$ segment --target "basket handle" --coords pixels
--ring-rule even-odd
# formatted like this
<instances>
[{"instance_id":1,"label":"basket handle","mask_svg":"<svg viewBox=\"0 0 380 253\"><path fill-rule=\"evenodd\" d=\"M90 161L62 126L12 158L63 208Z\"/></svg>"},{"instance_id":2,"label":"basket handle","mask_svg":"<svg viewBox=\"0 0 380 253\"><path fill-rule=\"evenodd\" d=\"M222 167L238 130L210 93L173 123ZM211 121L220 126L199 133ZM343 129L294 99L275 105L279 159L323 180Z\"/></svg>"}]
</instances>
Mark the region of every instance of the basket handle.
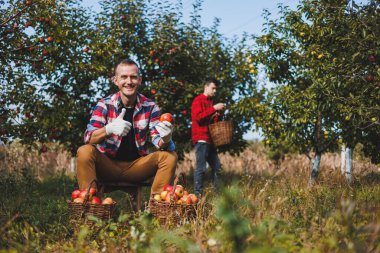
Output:
<instances>
[{"instance_id":1,"label":"basket handle","mask_svg":"<svg viewBox=\"0 0 380 253\"><path fill-rule=\"evenodd\" d=\"M87 205L87 204L89 200L89 195L90 189L93 183L95 183L95 187L98 192L99 184L99 182L95 179L91 181L87 188L86 194L82 205L84 206Z\"/></svg>"},{"instance_id":2,"label":"basket handle","mask_svg":"<svg viewBox=\"0 0 380 253\"><path fill-rule=\"evenodd\" d=\"M175 179L173 184L173 188L171 194L171 202L175 201L174 200L173 198L174 196L176 187L179 181L183 182L185 188L186 186L186 179L184 173L183 174L182 172L178 174Z\"/></svg>"}]
</instances>

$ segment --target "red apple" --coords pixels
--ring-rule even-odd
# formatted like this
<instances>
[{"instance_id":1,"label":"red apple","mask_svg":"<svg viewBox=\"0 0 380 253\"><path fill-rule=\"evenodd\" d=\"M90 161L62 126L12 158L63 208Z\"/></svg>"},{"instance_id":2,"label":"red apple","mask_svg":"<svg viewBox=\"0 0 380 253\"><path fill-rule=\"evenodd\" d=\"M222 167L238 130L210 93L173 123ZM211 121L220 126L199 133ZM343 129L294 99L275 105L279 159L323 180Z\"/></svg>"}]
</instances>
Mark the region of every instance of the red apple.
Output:
<instances>
[{"instance_id":1,"label":"red apple","mask_svg":"<svg viewBox=\"0 0 380 253\"><path fill-rule=\"evenodd\" d=\"M50 18L46 17L48 18L45 18L45 21L46 23L50 22Z\"/></svg>"},{"instance_id":2,"label":"red apple","mask_svg":"<svg viewBox=\"0 0 380 253\"><path fill-rule=\"evenodd\" d=\"M150 50L149 55L153 57L154 55L154 50Z\"/></svg>"},{"instance_id":3,"label":"red apple","mask_svg":"<svg viewBox=\"0 0 380 253\"><path fill-rule=\"evenodd\" d=\"M89 48L87 47L83 49L83 52L88 53L89 52Z\"/></svg>"},{"instance_id":4,"label":"red apple","mask_svg":"<svg viewBox=\"0 0 380 253\"><path fill-rule=\"evenodd\" d=\"M32 23L29 21L28 20L25 24L25 26L26 28L30 26Z\"/></svg>"},{"instance_id":5,"label":"red apple","mask_svg":"<svg viewBox=\"0 0 380 253\"><path fill-rule=\"evenodd\" d=\"M95 196L92 198L91 204L101 204L102 202L100 198Z\"/></svg>"},{"instance_id":6,"label":"red apple","mask_svg":"<svg viewBox=\"0 0 380 253\"><path fill-rule=\"evenodd\" d=\"M189 195L185 195L181 198L184 204L188 205L192 204L192 200L190 196Z\"/></svg>"},{"instance_id":7,"label":"red apple","mask_svg":"<svg viewBox=\"0 0 380 253\"><path fill-rule=\"evenodd\" d=\"M31 45L28 49L29 51L33 51L34 49L33 45L32 47Z\"/></svg>"},{"instance_id":8,"label":"red apple","mask_svg":"<svg viewBox=\"0 0 380 253\"><path fill-rule=\"evenodd\" d=\"M45 41L46 40L42 37L40 37L39 40L40 43L44 43Z\"/></svg>"},{"instance_id":9,"label":"red apple","mask_svg":"<svg viewBox=\"0 0 380 253\"><path fill-rule=\"evenodd\" d=\"M374 80L374 76L369 74L366 78L366 79L368 82L372 82Z\"/></svg>"},{"instance_id":10,"label":"red apple","mask_svg":"<svg viewBox=\"0 0 380 253\"><path fill-rule=\"evenodd\" d=\"M29 0L24 3L27 5L31 5L32 3L33 2Z\"/></svg>"},{"instance_id":11,"label":"red apple","mask_svg":"<svg viewBox=\"0 0 380 253\"><path fill-rule=\"evenodd\" d=\"M95 195L97 191L96 190L95 188L91 187L89 191L89 193L90 197Z\"/></svg>"},{"instance_id":12,"label":"red apple","mask_svg":"<svg viewBox=\"0 0 380 253\"><path fill-rule=\"evenodd\" d=\"M171 123L173 122L173 116L169 113L165 113L163 114L162 114L160 118L160 122L167 121Z\"/></svg>"},{"instance_id":13,"label":"red apple","mask_svg":"<svg viewBox=\"0 0 380 253\"><path fill-rule=\"evenodd\" d=\"M74 190L71 195L72 196L72 200L77 199L75 198L79 198L81 191L77 189L78 190Z\"/></svg>"},{"instance_id":14,"label":"red apple","mask_svg":"<svg viewBox=\"0 0 380 253\"><path fill-rule=\"evenodd\" d=\"M175 192L174 192L176 196L178 196L180 198L182 197L184 193L184 189L183 186L179 185L176 185Z\"/></svg>"},{"instance_id":15,"label":"red apple","mask_svg":"<svg viewBox=\"0 0 380 253\"><path fill-rule=\"evenodd\" d=\"M46 56L46 55L50 54L45 50L43 50L42 55Z\"/></svg>"},{"instance_id":16,"label":"red apple","mask_svg":"<svg viewBox=\"0 0 380 253\"><path fill-rule=\"evenodd\" d=\"M87 192L87 190L81 190L79 197L83 199L85 199Z\"/></svg>"},{"instance_id":17,"label":"red apple","mask_svg":"<svg viewBox=\"0 0 380 253\"><path fill-rule=\"evenodd\" d=\"M50 36L47 38L48 43L49 42L50 42L54 41L54 37Z\"/></svg>"},{"instance_id":18,"label":"red apple","mask_svg":"<svg viewBox=\"0 0 380 253\"><path fill-rule=\"evenodd\" d=\"M126 18L125 14L124 16L123 14L120 19L123 20L127 19Z\"/></svg>"},{"instance_id":19,"label":"red apple","mask_svg":"<svg viewBox=\"0 0 380 253\"><path fill-rule=\"evenodd\" d=\"M193 204L196 204L198 201L198 197L194 194L189 194L189 196L191 199Z\"/></svg>"},{"instance_id":20,"label":"red apple","mask_svg":"<svg viewBox=\"0 0 380 253\"><path fill-rule=\"evenodd\" d=\"M172 192L173 188L173 186L169 184L164 187L164 191L171 192Z\"/></svg>"},{"instance_id":21,"label":"red apple","mask_svg":"<svg viewBox=\"0 0 380 253\"><path fill-rule=\"evenodd\" d=\"M369 60L367 61L374 62L376 61L376 57L373 55L369 55L367 59Z\"/></svg>"},{"instance_id":22,"label":"red apple","mask_svg":"<svg viewBox=\"0 0 380 253\"><path fill-rule=\"evenodd\" d=\"M157 90L153 88L152 90L151 88L151 94L153 94L153 95L157 93Z\"/></svg>"}]
</instances>

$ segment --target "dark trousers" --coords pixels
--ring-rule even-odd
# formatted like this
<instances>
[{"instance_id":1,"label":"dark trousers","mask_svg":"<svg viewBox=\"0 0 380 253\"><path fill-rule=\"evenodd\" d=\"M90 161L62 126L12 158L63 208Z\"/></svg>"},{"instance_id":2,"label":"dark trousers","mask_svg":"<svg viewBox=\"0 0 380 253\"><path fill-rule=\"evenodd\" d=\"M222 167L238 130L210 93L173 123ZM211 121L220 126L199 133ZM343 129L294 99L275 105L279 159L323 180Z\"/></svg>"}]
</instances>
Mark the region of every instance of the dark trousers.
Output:
<instances>
[{"instance_id":1,"label":"dark trousers","mask_svg":"<svg viewBox=\"0 0 380 253\"><path fill-rule=\"evenodd\" d=\"M212 183L215 188L219 187L218 186L218 180L219 174L221 170L221 166L219 158L216 150L214 146L210 144L202 142L198 142L195 144L196 166L194 176L194 190L196 195L199 196L203 193L203 179L206 169L206 163L208 163L212 170Z\"/></svg>"}]
</instances>

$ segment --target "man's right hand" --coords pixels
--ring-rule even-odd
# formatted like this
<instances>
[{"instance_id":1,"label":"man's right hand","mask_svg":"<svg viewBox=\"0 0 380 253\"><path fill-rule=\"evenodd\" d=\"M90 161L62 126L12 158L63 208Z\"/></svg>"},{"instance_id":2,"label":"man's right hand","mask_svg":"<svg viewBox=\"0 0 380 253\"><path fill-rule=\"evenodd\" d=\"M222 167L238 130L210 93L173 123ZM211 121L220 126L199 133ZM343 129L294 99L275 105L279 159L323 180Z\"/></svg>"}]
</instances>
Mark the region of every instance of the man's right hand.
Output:
<instances>
[{"instance_id":1,"label":"man's right hand","mask_svg":"<svg viewBox=\"0 0 380 253\"><path fill-rule=\"evenodd\" d=\"M225 106L225 104L223 103L219 103L217 104L216 104L213 106L216 111L220 111L224 110Z\"/></svg>"},{"instance_id":2,"label":"man's right hand","mask_svg":"<svg viewBox=\"0 0 380 253\"><path fill-rule=\"evenodd\" d=\"M106 134L109 135L114 134L120 136L126 136L130 130L132 125L130 122L123 120L126 110L127 109L123 108L122 111L118 117L110 123L105 126Z\"/></svg>"}]
</instances>

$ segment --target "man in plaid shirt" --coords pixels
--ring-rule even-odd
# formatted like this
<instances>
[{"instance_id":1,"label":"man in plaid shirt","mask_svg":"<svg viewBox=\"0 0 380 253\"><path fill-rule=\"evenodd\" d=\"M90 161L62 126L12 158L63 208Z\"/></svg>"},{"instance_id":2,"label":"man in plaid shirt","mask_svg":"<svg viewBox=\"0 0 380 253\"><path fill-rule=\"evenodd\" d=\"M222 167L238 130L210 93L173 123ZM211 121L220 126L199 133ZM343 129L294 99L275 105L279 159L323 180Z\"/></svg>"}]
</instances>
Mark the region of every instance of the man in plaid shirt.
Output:
<instances>
[{"instance_id":1,"label":"man in plaid shirt","mask_svg":"<svg viewBox=\"0 0 380 253\"><path fill-rule=\"evenodd\" d=\"M213 98L216 93L217 85L220 83L214 78L208 78L204 85L204 92L196 97L193 101L191 109L192 123L192 142L195 146L196 166L194 176L194 189L195 193L198 197L202 194L203 188L203 176L206 170L206 163L208 163L212 170L212 180L214 187L217 187L218 180L218 176L221 167L218 155L211 139L208 127L211 122L218 120L218 113L224 110L225 106L222 102L214 105Z\"/></svg>"},{"instance_id":2,"label":"man in plaid shirt","mask_svg":"<svg viewBox=\"0 0 380 253\"><path fill-rule=\"evenodd\" d=\"M127 58L116 65L114 83L119 88L118 92L100 100L95 107L85 133L84 141L85 145L79 148L77 154L77 177L80 189L87 189L88 185L95 179L102 181L124 181L134 183L141 182L155 176L150 193L160 193L165 185L170 183L173 179L177 162L177 155L175 151L175 146L171 138L173 127L168 121L160 122L159 120L161 113L159 108L155 102L136 91L142 82L137 63ZM149 154L148 149L148 140L159 150Z\"/></svg>"}]
</instances>

